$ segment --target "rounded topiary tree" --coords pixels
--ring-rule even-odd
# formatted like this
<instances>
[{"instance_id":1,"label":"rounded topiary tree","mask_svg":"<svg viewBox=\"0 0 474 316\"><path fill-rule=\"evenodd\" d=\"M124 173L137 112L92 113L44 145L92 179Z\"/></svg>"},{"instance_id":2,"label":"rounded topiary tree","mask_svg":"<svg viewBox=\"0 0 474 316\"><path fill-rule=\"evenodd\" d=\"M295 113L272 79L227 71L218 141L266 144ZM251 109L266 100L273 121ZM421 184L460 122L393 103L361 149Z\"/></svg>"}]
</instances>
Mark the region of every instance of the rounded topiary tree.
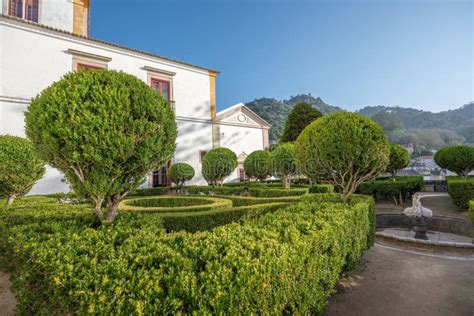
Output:
<instances>
[{"instance_id":1,"label":"rounded topiary tree","mask_svg":"<svg viewBox=\"0 0 474 316\"><path fill-rule=\"evenodd\" d=\"M297 170L295 158L295 146L291 143L286 143L276 147L270 152L270 156L268 162L268 167L272 175L282 178L284 188L289 189L291 185L291 178L297 174Z\"/></svg>"},{"instance_id":2,"label":"rounded topiary tree","mask_svg":"<svg viewBox=\"0 0 474 316\"><path fill-rule=\"evenodd\" d=\"M435 162L442 168L447 169L463 177L467 177L470 172L474 169L474 147L463 145L457 145L445 147L437 151L434 157Z\"/></svg>"},{"instance_id":3,"label":"rounded topiary tree","mask_svg":"<svg viewBox=\"0 0 474 316\"><path fill-rule=\"evenodd\" d=\"M322 116L321 112L316 109L309 104L304 102L296 103L288 115L284 125L283 132L280 142L284 143L289 142L294 142L305 127L318 118Z\"/></svg>"},{"instance_id":4,"label":"rounded topiary tree","mask_svg":"<svg viewBox=\"0 0 474 316\"><path fill-rule=\"evenodd\" d=\"M192 166L186 163L176 163L171 166L171 167L169 171L169 176L171 181L177 185L178 187L182 187L185 183L185 182L190 180L194 177L195 173L195 172Z\"/></svg>"},{"instance_id":5,"label":"rounded topiary tree","mask_svg":"<svg viewBox=\"0 0 474 316\"><path fill-rule=\"evenodd\" d=\"M237 165L237 157L234 152L227 148L222 147L210 150L202 159L202 172L203 176L207 182L211 185L222 185L224 179L232 173L236 169Z\"/></svg>"},{"instance_id":6,"label":"rounded topiary tree","mask_svg":"<svg viewBox=\"0 0 474 316\"><path fill-rule=\"evenodd\" d=\"M32 187L45 173L44 162L38 158L30 141L26 139L19 137L7 135L0 135L0 196L7 196L7 206L11 205L16 197L26 194Z\"/></svg>"},{"instance_id":7,"label":"rounded topiary tree","mask_svg":"<svg viewBox=\"0 0 474 316\"><path fill-rule=\"evenodd\" d=\"M102 70L89 70L66 74L61 80L52 84L33 100L26 112L26 131L40 157L56 168L62 171L77 194L92 199L95 203L94 211L101 220L112 222L116 216L118 204L126 195L138 187L146 174L166 163L174 154L177 131L173 112L167 101L138 78L122 72ZM107 206L107 210L102 210L103 205Z\"/></svg>"},{"instance_id":8,"label":"rounded topiary tree","mask_svg":"<svg viewBox=\"0 0 474 316\"><path fill-rule=\"evenodd\" d=\"M410 155L406 149L406 148L398 144L390 144L390 151L389 162L386 171L390 173L393 177L395 177L398 170L402 169L408 166L410 161Z\"/></svg>"},{"instance_id":9,"label":"rounded topiary tree","mask_svg":"<svg viewBox=\"0 0 474 316\"><path fill-rule=\"evenodd\" d=\"M263 150L258 150L253 152L245 159L244 164L245 173L251 178L255 178L260 181L265 180L270 174L268 167L268 161L270 156L270 152Z\"/></svg>"},{"instance_id":10,"label":"rounded topiary tree","mask_svg":"<svg viewBox=\"0 0 474 316\"><path fill-rule=\"evenodd\" d=\"M320 177L337 188L344 200L355 191L359 184L365 181L376 177L386 170L390 153L389 145L384 130L376 123L367 117L354 113L340 112L319 119L309 125L300 135L295 144L297 162L300 171L312 179Z\"/></svg>"}]
</instances>

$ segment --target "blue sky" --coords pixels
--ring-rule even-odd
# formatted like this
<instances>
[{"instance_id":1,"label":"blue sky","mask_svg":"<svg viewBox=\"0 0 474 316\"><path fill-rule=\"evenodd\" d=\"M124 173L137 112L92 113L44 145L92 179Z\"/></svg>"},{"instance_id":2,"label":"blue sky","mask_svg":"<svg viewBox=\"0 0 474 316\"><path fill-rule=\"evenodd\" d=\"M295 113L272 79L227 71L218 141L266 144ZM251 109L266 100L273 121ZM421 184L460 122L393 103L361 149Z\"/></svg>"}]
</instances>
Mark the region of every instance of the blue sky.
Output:
<instances>
[{"instance_id":1,"label":"blue sky","mask_svg":"<svg viewBox=\"0 0 474 316\"><path fill-rule=\"evenodd\" d=\"M307 93L320 97L327 103L353 110L369 105L397 105L435 111L452 109L474 100L474 16L474 1L385 1L345 1L257 0L250 1L212 0L159 0L94 0L91 9L91 35L97 38L204 66L222 71L217 80L217 101L219 110L240 102L247 102L259 97L273 97L286 100L292 95Z\"/></svg>"}]
</instances>

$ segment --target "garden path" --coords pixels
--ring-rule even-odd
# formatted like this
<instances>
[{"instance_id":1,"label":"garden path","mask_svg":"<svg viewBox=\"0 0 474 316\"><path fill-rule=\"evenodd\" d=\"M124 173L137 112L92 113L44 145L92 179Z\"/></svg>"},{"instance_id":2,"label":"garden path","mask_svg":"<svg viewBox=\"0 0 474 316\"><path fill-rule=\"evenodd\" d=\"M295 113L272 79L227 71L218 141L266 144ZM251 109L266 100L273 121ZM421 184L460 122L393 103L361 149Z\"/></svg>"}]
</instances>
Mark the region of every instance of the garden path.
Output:
<instances>
[{"instance_id":1,"label":"garden path","mask_svg":"<svg viewBox=\"0 0 474 316\"><path fill-rule=\"evenodd\" d=\"M340 281L338 287L338 293L330 299L326 315L382 315L386 316L411 315L428 315L432 316L441 315L474 315L474 260L460 257L442 257L414 252L409 252L376 244L376 245L364 254L356 269Z\"/></svg>"},{"instance_id":2,"label":"garden path","mask_svg":"<svg viewBox=\"0 0 474 316\"><path fill-rule=\"evenodd\" d=\"M9 278L9 274L4 273L0 271L0 315L5 316L14 316L14 310L16 303L15 296L11 293L10 288L11 284Z\"/></svg>"}]
</instances>

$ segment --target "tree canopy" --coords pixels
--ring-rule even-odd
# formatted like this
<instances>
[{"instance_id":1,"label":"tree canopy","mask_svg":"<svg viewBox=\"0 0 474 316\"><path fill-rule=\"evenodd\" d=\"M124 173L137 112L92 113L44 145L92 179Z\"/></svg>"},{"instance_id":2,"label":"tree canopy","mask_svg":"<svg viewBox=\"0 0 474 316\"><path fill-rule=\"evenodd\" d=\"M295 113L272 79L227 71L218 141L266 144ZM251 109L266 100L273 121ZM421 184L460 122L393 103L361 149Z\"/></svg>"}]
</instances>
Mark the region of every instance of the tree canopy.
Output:
<instances>
[{"instance_id":1,"label":"tree canopy","mask_svg":"<svg viewBox=\"0 0 474 316\"><path fill-rule=\"evenodd\" d=\"M32 101L25 114L27 136L32 142L40 157L54 167L62 171L77 194L92 199L95 203L94 211L100 219L110 222L115 219L119 202L129 193L138 187L146 174L166 163L174 154L177 130L173 111L166 100L141 80L123 72L103 70L85 70L68 74L44 90ZM102 211L103 203L107 206L107 211Z\"/></svg>"},{"instance_id":2,"label":"tree canopy","mask_svg":"<svg viewBox=\"0 0 474 316\"><path fill-rule=\"evenodd\" d=\"M376 177L386 170L389 159L390 150L386 135L381 127L369 118L355 113L341 112L322 117L309 125L300 135L295 143L296 157L300 172L311 178L322 178L327 182L335 186L340 193L344 200L356 190L359 184L365 181Z\"/></svg>"},{"instance_id":3,"label":"tree canopy","mask_svg":"<svg viewBox=\"0 0 474 316\"><path fill-rule=\"evenodd\" d=\"M278 146L273 149L270 153L268 161L268 168L273 176L282 178L284 188L288 189L291 185L291 177L297 174L297 170L295 158L295 146L291 143L286 143Z\"/></svg>"},{"instance_id":4,"label":"tree canopy","mask_svg":"<svg viewBox=\"0 0 474 316\"><path fill-rule=\"evenodd\" d=\"M207 182L211 185L222 185L224 179L232 173L236 169L237 165L237 156L233 151L225 147L221 147L210 150L203 158L202 161L202 172L203 176Z\"/></svg>"},{"instance_id":5,"label":"tree canopy","mask_svg":"<svg viewBox=\"0 0 474 316\"><path fill-rule=\"evenodd\" d=\"M175 163L170 167L169 174L171 181L179 186L184 186L185 182L190 180L194 177L195 173L194 168L190 165L186 163Z\"/></svg>"},{"instance_id":6,"label":"tree canopy","mask_svg":"<svg viewBox=\"0 0 474 316\"><path fill-rule=\"evenodd\" d=\"M405 147L402 146L397 144L390 144L390 153L389 162L386 171L390 173L393 177L395 177L398 170L402 169L408 166L410 161L410 156L408 152Z\"/></svg>"},{"instance_id":7,"label":"tree canopy","mask_svg":"<svg viewBox=\"0 0 474 316\"><path fill-rule=\"evenodd\" d=\"M270 174L268 167L268 161L270 156L270 152L263 150L258 150L251 153L246 159L244 165L245 173L251 178L255 178L261 181L266 179Z\"/></svg>"},{"instance_id":8,"label":"tree canopy","mask_svg":"<svg viewBox=\"0 0 474 316\"><path fill-rule=\"evenodd\" d=\"M303 102L298 102L300 103L295 104L291 111L290 111L285 123L282 136L280 140L281 143L290 142L294 142L306 126L323 115L316 109L307 103Z\"/></svg>"},{"instance_id":9,"label":"tree canopy","mask_svg":"<svg viewBox=\"0 0 474 316\"><path fill-rule=\"evenodd\" d=\"M467 177L470 172L474 169L474 147L461 145L451 146L445 147L436 152L434 159L437 164L442 168L447 169L463 177Z\"/></svg>"},{"instance_id":10,"label":"tree canopy","mask_svg":"<svg viewBox=\"0 0 474 316\"><path fill-rule=\"evenodd\" d=\"M45 170L43 161L38 158L30 141L24 138L7 135L0 135L0 196L6 196L8 205L12 204L15 197L26 194L33 186L44 174Z\"/></svg>"}]
</instances>

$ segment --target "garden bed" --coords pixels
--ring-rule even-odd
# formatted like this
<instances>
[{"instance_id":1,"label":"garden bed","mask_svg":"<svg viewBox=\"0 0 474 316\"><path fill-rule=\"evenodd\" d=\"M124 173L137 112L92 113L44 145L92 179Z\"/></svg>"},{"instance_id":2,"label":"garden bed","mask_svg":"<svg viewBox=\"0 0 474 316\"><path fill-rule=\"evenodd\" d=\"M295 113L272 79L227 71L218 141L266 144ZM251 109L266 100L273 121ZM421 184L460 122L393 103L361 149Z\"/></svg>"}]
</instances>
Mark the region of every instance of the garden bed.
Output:
<instances>
[{"instance_id":1,"label":"garden bed","mask_svg":"<svg viewBox=\"0 0 474 316\"><path fill-rule=\"evenodd\" d=\"M166 233L164 227L167 218L160 213L121 211L114 224L100 225L85 205L59 205L52 197L36 204L33 198L20 199L18 205L0 213L0 251L3 267L11 269L13 287L18 303L19 314L119 314L234 313L272 314L293 313L321 313L341 272L355 264L363 251L371 244L373 203L369 199L356 197L348 203L343 203L334 195L320 194L315 200L284 207L286 202L259 204L230 208L219 212L237 212L239 222L196 233ZM208 216L216 210L189 212L197 216ZM259 216L248 216L254 212Z\"/></svg>"}]
</instances>

